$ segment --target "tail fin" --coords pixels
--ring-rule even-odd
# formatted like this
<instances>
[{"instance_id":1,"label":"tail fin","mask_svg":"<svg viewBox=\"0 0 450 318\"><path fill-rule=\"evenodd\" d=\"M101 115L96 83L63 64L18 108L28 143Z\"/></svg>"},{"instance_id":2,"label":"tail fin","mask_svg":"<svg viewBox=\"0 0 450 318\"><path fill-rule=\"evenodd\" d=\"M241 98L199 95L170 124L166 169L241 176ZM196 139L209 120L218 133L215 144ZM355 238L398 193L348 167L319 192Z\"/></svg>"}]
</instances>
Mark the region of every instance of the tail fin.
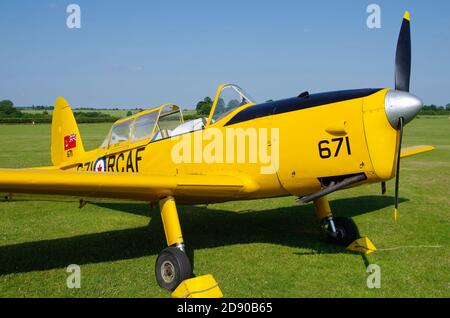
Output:
<instances>
[{"instance_id":1,"label":"tail fin","mask_svg":"<svg viewBox=\"0 0 450 318\"><path fill-rule=\"evenodd\" d=\"M64 98L58 97L55 104L52 119L51 155L53 165L59 165L67 161L84 155L85 151L77 124L70 106Z\"/></svg>"}]
</instances>

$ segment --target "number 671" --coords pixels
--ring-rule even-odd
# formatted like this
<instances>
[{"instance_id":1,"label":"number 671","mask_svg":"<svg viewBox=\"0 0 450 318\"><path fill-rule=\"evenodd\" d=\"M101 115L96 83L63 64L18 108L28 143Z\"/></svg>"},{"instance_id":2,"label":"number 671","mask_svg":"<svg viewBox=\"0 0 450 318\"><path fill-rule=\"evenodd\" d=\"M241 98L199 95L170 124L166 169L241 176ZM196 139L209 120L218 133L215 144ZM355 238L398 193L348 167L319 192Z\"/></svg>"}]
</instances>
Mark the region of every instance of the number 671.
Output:
<instances>
[{"instance_id":1,"label":"number 671","mask_svg":"<svg viewBox=\"0 0 450 318\"><path fill-rule=\"evenodd\" d=\"M334 157L338 157L340 153L342 146L345 140L345 143L348 155L351 155L351 150L350 146L349 137L347 136L346 138L342 137L329 140L322 140L318 143L319 153L320 157L323 159L331 158L333 153L331 148L328 146L331 144L336 144L336 145L334 153Z\"/></svg>"}]
</instances>

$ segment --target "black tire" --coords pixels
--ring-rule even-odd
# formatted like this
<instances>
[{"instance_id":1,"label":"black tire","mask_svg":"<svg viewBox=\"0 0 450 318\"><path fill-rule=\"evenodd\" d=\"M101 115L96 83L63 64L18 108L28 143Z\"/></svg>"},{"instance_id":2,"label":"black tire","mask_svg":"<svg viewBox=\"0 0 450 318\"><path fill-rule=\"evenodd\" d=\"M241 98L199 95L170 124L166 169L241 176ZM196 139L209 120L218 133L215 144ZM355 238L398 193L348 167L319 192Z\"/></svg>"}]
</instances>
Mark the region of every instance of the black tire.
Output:
<instances>
[{"instance_id":1,"label":"black tire","mask_svg":"<svg viewBox=\"0 0 450 318\"><path fill-rule=\"evenodd\" d=\"M191 264L188 257L181 249L174 247L170 247L163 250L159 255L156 262L155 269L155 274L157 282L159 286L170 291L174 291L179 285L183 281L191 277L192 275L192 269Z\"/></svg>"},{"instance_id":2,"label":"black tire","mask_svg":"<svg viewBox=\"0 0 450 318\"><path fill-rule=\"evenodd\" d=\"M347 246L356 240L360 238L359 230L354 222L351 218L343 217L337 217L333 219L337 234L336 236L333 236L330 229L327 227L325 230L327 237L328 241L334 244L343 246Z\"/></svg>"}]
</instances>

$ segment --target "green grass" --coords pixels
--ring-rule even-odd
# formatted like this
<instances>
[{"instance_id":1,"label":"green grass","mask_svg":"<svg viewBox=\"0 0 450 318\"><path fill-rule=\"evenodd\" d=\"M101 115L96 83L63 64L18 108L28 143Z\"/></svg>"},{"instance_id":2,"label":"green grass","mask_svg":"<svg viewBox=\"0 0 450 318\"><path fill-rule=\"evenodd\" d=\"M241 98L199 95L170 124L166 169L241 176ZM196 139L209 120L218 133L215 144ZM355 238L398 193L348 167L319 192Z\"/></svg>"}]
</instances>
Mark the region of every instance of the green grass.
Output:
<instances>
[{"instance_id":1,"label":"green grass","mask_svg":"<svg viewBox=\"0 0 450 318\"><path fill-rule=\"evenodd\" d=\"M446 117L421 118L406 126L405 145L431 144L438 148L433 152L402 161L400 219L396 225L393 221L392 202L393 182L388 182L388 197L380 196L380 185L371 185L332 194L330 198L335 215L351 216L359 226L361 233L369 236L380 250L366 257L327 244L322 240L311 205L297 206L292 197L254 201L234 202L206 206L179 207L184 235L194 261L196 275L212 273L227 297L448 297L450 289L449 225L450 221L450 120ZM153 272L157 254L164 246L164 237L158 209L141 203L99 200L79 210L77 201L64 198L43 198L19 196L13 202L0 202L0 297L168 297L169 293L157 287ZM49 164L49 125L2 125L0 129L0 167L40 166ZM98 146L108 131L109 124L79 125L86 145L91 148ZM66 287L66 266L73 263L80 264L82 273L82 289L71 290ZM380 289L367 289L366 284L367 274L365 270L367 263L379 264L382 272Z\"/></svg>"}]
</instances>

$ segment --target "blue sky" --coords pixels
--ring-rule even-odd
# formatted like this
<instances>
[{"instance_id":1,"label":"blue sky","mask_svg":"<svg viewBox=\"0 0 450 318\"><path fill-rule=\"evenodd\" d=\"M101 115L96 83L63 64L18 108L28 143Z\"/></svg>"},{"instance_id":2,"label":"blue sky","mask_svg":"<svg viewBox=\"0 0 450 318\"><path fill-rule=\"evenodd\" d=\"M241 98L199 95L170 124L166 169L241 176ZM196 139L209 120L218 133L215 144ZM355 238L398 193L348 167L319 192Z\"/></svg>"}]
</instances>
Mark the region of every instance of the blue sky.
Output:
<instances>
[{"instance_id":1,"label":"blue sky","mask_svg":"<svg viewBox=\"0 0 450 318\"><path fill-rule=\"evenodd\" d=\"M409 9L412 17L413 61L411 92L423 98L425 103L443 105L450 103L450 2L446 0L424 1L260 1L143 1L75 0L71 1L11 0L0 0L0 99L11 99L16 105L53 104L57 96L62 95L75 107L148 107L167 102L174 102L185 108L191 108L206 95L213 95L217 86L223 82L232 82L240 85L259 101L295 96L305 90L313 92L365 87L392 87L394 80L394 64L395 48L403 11ZM366 8L371 2L381 5L382 29L368 29ZM81 6L81 29L68 29L66 8L71 2Z\"/></svg>"}]
</instances>

